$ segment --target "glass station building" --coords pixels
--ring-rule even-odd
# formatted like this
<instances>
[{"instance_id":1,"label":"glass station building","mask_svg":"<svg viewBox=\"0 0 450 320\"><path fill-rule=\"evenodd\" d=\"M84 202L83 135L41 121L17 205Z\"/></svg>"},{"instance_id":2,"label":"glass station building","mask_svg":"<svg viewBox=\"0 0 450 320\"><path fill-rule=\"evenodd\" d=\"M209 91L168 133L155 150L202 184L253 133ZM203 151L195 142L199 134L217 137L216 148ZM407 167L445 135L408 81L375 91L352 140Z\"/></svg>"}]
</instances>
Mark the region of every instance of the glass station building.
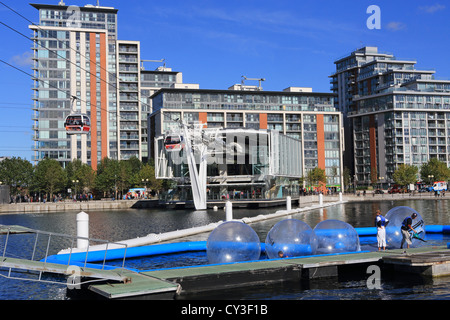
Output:
<instances>
[{"instance_id":1,"label":"glass station building","mask_svg":"<svg viewBox=\"0 0 450 320\"><path fill-rule=\"evenodd\" d=\"M248 133L241 133L246 137L256 134L267 143L259 145L264 149L249 149L249 138L245 144L247 162L257 153L266 153L268 160L264 166L257 162L241 164L232 163L208 165L208 187L211 192L210 199L226 196L258 197L262 199L273 199L298 194L299 180L306 177L308 171L317 167L325 170L327 177L326 187L334 191L342 190L342 163L343 143L342 114L336 109L335 102L336 95L332 93L314 93L309 89L292 87L281 91L265 91L190 89L161 89L152 96L153 113L148 117L149 154L154 156L157 163L165 165L156 168L160 178L171 178L174 172L180 177L187 174L181 168L174 170L167 170L167 159L161 162L164 136L177 130L181 119L184 123L201 122L206 129L225 128L224 134L231 134L234 130L245 129ZM277 159L285 164L284 170L278 171L271 164L277 163ZM214 189L214 184L219 182L222 186ZM306 187L305 180L302 187Z\"/></svg>"}]
</instances>

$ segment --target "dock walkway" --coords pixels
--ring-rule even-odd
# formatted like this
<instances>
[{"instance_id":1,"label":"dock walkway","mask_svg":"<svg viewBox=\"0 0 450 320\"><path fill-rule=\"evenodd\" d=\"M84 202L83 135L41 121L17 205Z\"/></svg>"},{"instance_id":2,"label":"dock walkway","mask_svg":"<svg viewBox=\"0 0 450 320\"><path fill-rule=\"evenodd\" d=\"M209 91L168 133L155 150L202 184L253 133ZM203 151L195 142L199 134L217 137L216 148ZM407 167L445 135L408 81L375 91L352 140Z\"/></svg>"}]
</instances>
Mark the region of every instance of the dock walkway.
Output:
<instances>
[{"instance_id":1,"label":"dock walkway","mask_svg":"<svg viewBox=\"0 0 450 320\"><path fill-rule=\"evenodd\" d=\"M180 287L178 284L149 276L125 269L104 270L95 268L83 267L79 267L76 272L77 280L73 283L83 285L84 281L89 282L93 279L101 280L102 284L98 284L91 287L92 291L108 299L132 298L137 297L158 295L161 298L163 294L172 297L176 294ZM39 279L41 279L43 273L57 274L65 276L73 276L75 268L60 264L5 257L0 257L0 269L3 268L9 269L9 278L15 278L11 276L11 270L18 270L35 271L39 273Z\"/></svg>"},{"instance_id":2,"label":"dock walkway","mask_svg":"<svg viewBox=\"0 0 450 320\"><path fill-rule=\"evenodd\" d=\"M74 274L72 270L75 270L66 265L41 261L37 261L7 257L0 257L0 268L5 268L10 270L15 269L31 271L36 271L42 273L50 273L70 276ZM77 276L84 277L120 281L125 283L129 282L129 276L127 276L127 272L123 273L124 269L104 270L95 268L79 267L77 272Z\"/></svg>"},{"instance_id":3,"label":"dock walkway","mask_svg":"<svg viewBox=\"0 0 450 320\"><path fill-rule=\"evenodd\" d=\"M400 249L371 252L363 252L278 259L222 264L175 268L141 272L140 274L155 280L165 281L157 283L162 286L159 293L156 289L146 292L146 281L128 284L121 283L112 285L106 284L99 285L95 284L91 285L89 289L105 297L112 298L133 298L154 299L161 298L160 292L164 293L164 298L175 298L180 294L188 294L235 288L247 286L264 285L286 281L300 281L339 276L340 270L347 267L358 268L367 278L366 269L370 264L397 266L397 260L402 261L404 265L409 265L408 261L412 261L409 272L416 272L428 276L435 276L450 275L450 251L446 246L426 247L408 249L406 254ZM421 265L419 269L415 268L416 259L421 259L432 256L436 258L429 261L427 266ZM437 265L445 265L447 269L436 270L432 269ZM175 291L174 286L179 286Z\"/></svg>"}]
</instances>

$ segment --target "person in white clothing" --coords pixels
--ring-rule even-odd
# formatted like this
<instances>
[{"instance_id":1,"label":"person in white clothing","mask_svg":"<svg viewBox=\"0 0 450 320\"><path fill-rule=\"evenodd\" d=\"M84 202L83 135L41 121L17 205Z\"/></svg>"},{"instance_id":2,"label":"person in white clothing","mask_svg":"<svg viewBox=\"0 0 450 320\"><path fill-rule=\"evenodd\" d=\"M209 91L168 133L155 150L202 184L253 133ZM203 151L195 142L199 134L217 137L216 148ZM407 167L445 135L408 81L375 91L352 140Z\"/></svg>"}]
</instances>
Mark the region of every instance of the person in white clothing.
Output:
<instances>
[{"instance_id":1,"label":"person in white clothing","mask_svg":"<svg viewBox=\"0 0 450 320\"><path fill-rule=\"evenodd\" d=\"M378 251L380 251L382 247L384 251L385 249L386 251L386 231L385 227L386 227L389 221L381 214L381 210L377 210L376 212L375 225L377 229L377 233Z\"/></svg>"}]
</instances>

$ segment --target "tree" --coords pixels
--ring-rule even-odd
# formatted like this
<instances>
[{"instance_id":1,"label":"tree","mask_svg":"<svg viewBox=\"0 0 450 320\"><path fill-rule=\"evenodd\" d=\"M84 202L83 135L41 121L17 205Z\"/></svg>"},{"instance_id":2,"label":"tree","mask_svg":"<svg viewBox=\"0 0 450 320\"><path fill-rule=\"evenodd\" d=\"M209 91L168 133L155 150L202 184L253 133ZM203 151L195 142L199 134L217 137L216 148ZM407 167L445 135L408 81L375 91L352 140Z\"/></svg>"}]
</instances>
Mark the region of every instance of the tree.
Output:
<instances>
[{"instance_id":1,"label":"tree","mask_svg":"<svg viewBox=\"0 0 450 320\"><path fill-rule=\"evenodd\" d=\"M104 197L112 191L113 191L116 197L118 175L119 169L119 161L117 160L107 158L103 158L97 168L97 173L94 184L96 189L104 193Z\"/></svg>"},{"instance_id":2,"label":"tree","mask_svg":"<svg viewBox=\"0 0 450 320\"><path fill-rule=\"evenodd\" d=\"M55 193L65 189L67 178L66 173L60 164L57 160L46 158L42 160L35 166L33 175L32 184L34 190L40 192L42 191L50 194L50 198Z\"/></svg>"},{"instance_id":3,"label":"tree","mask_svg":"<svg viewBox=\"0 0 450 320\"><path fill-rule=\"evenodd\" d=\"M153 166L149 164L144 164L139 172L138 176L138 180L142 183L143 179L148 189L151 189L155 191L161 191L163 187L163 183L161 179L156 179L154 166Z\"/></svg>"},{"instance_id":4,"label":"tree","mask_svg":"<svg viewBox=\"0 0 450 320\"><path fill-rule=\"evenodd\" d=\"M130 175L126 178L126 184L129 184L130 186L137 187L142 185L142 179L140 176L140 172L143 167L143 163L136 157L134 156L129 159L120 162L126 162L125 166L129 171Z\"/></svg>"},{"instance_id":5,"label":"tree","mask_svg":"<svg viewBox=\"0 0 450 320\"><path fill-rule=\"evenodd\" d=\"M422 164L420 171L420 175L423 181L427 183L427 184L431 184L435 181L448 181L450 178L450 170L444 162L440 161L436 158L432 158L426 163Z\"/></svg>"},{"instance_id":6,"label":"tree","mask_svg":"<svg viewBox=\"0 0 450 320\"><path fill-rule=\"evenodd\" d=\"M78 159L74 159L74 160L66 165L65 171L68 179L67 186L72 188L76 187L79 192L85 191L86 192L93 188L95 180L95 172L92 167L82 162ZM72 181L77 181L76 184Z\"/></svg>"},{"instance_id":7,"label":"tree","mask_svg":"<svg viewBox=\"0 0 450 320\"><path fill-rule=\"evenodd\" d=\"M325 172L325 170L317 167L308 172L307 175L306 179L309 185L316 185L319 189L319 184L326 185L327 180Z\"/></svg>"},{"instance_id":8,"label":"tree","mask_svg":"<svg viewBox=\"0 0 450 320\"><path fill-rule=\"evenodd\" d=\"M96 174L92 167L87 164L82 164L82 165L76 173L76 177L79 182L80 190L84 190L86 192L90 191L93 188L95 180Z\"/></svg>"},{"instance_id":9,"label":"tree","mask_svg":"<svg viewBox=\"0 0 450 320\"><path fill-rule=\"evenodd\" d=\"M370 176L371 183L374 187L375 186L378 180L378 175L377 168L378 167L375 166L371 167Z\"/></svg>"},{"instance_id":10,"label":"tree","mask_svg":"<svg viewBox=\"0 0 450 320\"><path fill-rule=\"evenodd\" d=\"M22 190L29 187L32 179L33 173L33 167L31 163L27 160L19 158L14 157L12 158L7 158L0 162L0 181L4 184L9 185L12 194L18 194Z\"/></svg>"},{"instance_id":11,"label":"tree","mask_svg":"<svg viewBox=\"0 0 450 320\"><path fill-rule=\"evenodd\" d=\"M416 183L417 182L417 178L418 168L415 166L410 165L400 164L398 168L393 174L393 179L396 184L403 186Z\"/></svg>"},{"instance_id":12,"label":"tree","mask_svg":"<svg viewBox=\"0 0 450 320\"><path fill-rule=\"evenodd\" d=\"M344 167L342 176L344 185L347 190L350 187L351 179L350 173L350 169L346 167Z\"/></svg>"},{"instance_id":13,"label":"tree","mask_svg":"<svg viewBox=\"0 0 450 320\"><path fill-rule=\"evenodd\" d=\"M123 194L132 186L134 179L133 180L132 162L128 161L119 161L118 163L117 180L117 187L119 191Z\"/></svg>"},{"instance_id":14,"label":"tree","mask_svg":"<svg viewBox=\"0 0 450 320\"><path fill-rule=\"evenodd\" d=\"M103 158L100 163L97 169L97 175L95 181L95 188L103 192L105 196L109 193L113 192L115 197L117 197L118 193L121 195L137 182L137 176L139 169L134 175L133 171L133 167L135 171L137 167L137 162L133 160L132 161L126 160L118 160L106 158ZM141 179L139 183L142 184Z\"/></svg>"}]
</instances>

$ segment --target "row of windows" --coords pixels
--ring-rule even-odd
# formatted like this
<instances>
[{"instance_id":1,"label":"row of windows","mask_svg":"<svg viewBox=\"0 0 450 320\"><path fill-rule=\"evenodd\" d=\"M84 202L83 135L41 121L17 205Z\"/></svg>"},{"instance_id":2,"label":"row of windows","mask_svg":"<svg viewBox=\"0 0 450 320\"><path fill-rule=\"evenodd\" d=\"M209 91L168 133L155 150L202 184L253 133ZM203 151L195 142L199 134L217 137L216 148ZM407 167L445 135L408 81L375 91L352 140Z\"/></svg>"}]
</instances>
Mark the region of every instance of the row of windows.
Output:
<instances>
[{"instance_id":1,"label":"row of windows","mask_svg":"<svg viewBox=\"0 0 450 320\"><path fill-rule=\"evenodd\" d=\"M428 95L424 96L416 95L395 95L395 101L400 102L414 102L421 103L425 102L434 103L439 103L443 102L448 104L449 102L450 104L450 97L448 96L434 96Z\"/></svg>"},{"instance_id":2,"label":"row of windows","mask_svg":"<svg viewBox=\"0 0 450 320\"><path fill-rule=\"evenodd\" d=\"M160 103L163 101L156 96L153 101L154 105L154 111L160 110L163 107L171 109L211 109L234 110L256 110L279 111L292 111L299 112L304 111L327 112L334 112L338 110L332 106L316 105L292 105L290 106L273 104L275 105L267 105L258 103L248 104L238 104L216 103L204 103L188 101L178 102L165 102L164 106Z\"/></svg>"},{"instance_id":3,"label":"row of windows","mask_svg":"<svg viewBox=\"0 0 450 320\"><path fill-rule=\"evenodd\" d=\"M337 125L326 124L324 127L325 149L339 149L339 126ZM303 137L305 141L305 149L312 148L317 150L317 125L312 123L304 123L304 130ZM183 118L181 112L164 112L163 115L164 119L163 124L163 129L168 130L178 123L174 120ZM235 113L231 113L226 116L227 126L228 127L238 128L243 126L243 114ZM225 118L224 113L207 113L207 120L210 127L216 122L220 122L220 126L224 124ZM259 129L259 114L255 113L250 113L245 115L246 125ZM195 112L186 112L182 114L185 121L199 121L199 114ZM272 124L268 123L268 129L283 130L283 126L280 124ZM287 123L286 130L293 131L301 131L301 127L297 125L297 127ZM309 120L315 120L316 115L307 115ZM271 117L268 114L268 119ZM299 134L297 138L300 138Z\"/></svg>"},{"instance_id":4,"label":"row of windows","mask_svg":"<svg viewBox=\"0 0 450 320\"><path fill-rule=\"evenodd\" d=\"M38 49L38 52L37 57L40 58L46 58L57 59L55 58L62 59L69 59L70 57L70 52L66 50L52 50L42 49Z\"/></svg>"},{"instance_id":5,"label":"row of windows","mask_svg":"<svg viewBox=\"0 0 450 320\"><path fill-rule=\"evenodd\" d=\"M116 21L116 14L108 14L100 12L85 12L81 11L78 7L74 6L70 6L65 10L52 10L40 9L40 15L41 19L58 19L62 20L73 19L78 19L82 21L105 22L105 19L112 23Z\"/></svg>"},{"instance_id":6,"label":"row of windows","mask_svg":"<svg viewBox=\"0 0 450 320\"><path fill-rule=\"evenodd\" d=\"M141 73L141 81L146 81L153 82L157 81L164 82L175 82L176 78L176 76L172 74L162 74L144 73L145 72Z\"/></svg>"},{"instance_id":7,"label":"row of windows","mask_svg":"<svg viewBox=\"0 0 450 320\"><path fill-rule=\"evenodd\" d=\"M264 103L287 104L286 101L292 101L292 104L328 104L333 105L334 101L334 97L308 96L292 96L253 94L236 94L202 93L164 93L164 97L165 101L194 102L214 102L257 103Z\"/></svg>"},{"instance_id":8,"label":"row of windows","mask_svg":"<svg viewBox=\"0 0 450 320\"><path fill-rule=\"evenodd\" d=\"M65 31L47 30L39 30L38 33L39 38L55 38L63 40L65 39L69 39L70 33L69 31Z\"/></svg>"},{"instance_id":9,"label":"row of windows","mask_svg":"<svg viewBox=\"0 0 450 320\"><path fill-rule=\"evenodd\" d=\"M70 48L69 41L55 40L38 40L38 46L44 48L54 49L57 48L63 49L64 48Z\"/></svg>"},{"instance_id":10,"label":"row of windows","mask_svg":"<svg viewBox=\"0 0 450 320\"><path fill-rule=\"evenodd\" d=\"M52 69L56 69L61 68L59 69L64 69L68 68L69 64L69 62L65 60L39 60L38 65L39 68L41 69L45 69L49 68Z\"/></svg>"}]
</instances>

